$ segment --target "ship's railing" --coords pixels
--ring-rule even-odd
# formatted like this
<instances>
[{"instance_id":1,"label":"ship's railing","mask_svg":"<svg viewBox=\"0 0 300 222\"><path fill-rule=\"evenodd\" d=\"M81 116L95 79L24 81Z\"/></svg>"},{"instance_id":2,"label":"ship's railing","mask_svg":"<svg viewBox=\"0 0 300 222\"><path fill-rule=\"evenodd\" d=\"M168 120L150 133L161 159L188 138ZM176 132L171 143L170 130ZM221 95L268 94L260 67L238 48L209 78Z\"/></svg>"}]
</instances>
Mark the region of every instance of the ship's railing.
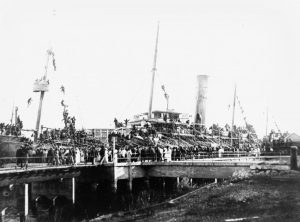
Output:
<instances>
[{"instance_id":1,"label":"ship's railing","mask_svg":"<svg viewBox=\"0 0 300 222\"><path fill-rule=\"evenodd\" d=\"M16 168L14 169L21 168L25 168L29 166L41 167L42 166L47 166L47 158L35 157L1 157L0 160L0 168Z\"/></svg>"},{"instance_id":2,"label":"ship's railing","mask_svg":"<svg viewBox=\"0 0 300 222\"><path fill-rule=\"evenodd\" d=\"M45 167L66 166L70 166L78 164L90 164L94 161L93 160L85 161L81 161L76 163L74 159L72 158L65 158L45 157L0 157L0 169L6 168L15 169L19 169L36 168ZM95 157L94 162L96 165L96 159Z\"/></svg>"},{"instance_id":3,"label":"ship's railing","mask_svg":"<svg viewBox=\"0 0 300 222\"><path fill-rule=\"evenodd\" d=\"M194 153L176 154L172 153L171 157L171 161L195 161L207 159L217 159L222 160L235 159L248 157L249 159L253 159L260 160L268 158L277 158L281 159L282 155L280 152L265 152L261 153L257 152L251 152L242 151L238 152L221 152L223 153L215 152L198 152ZM152 161L157 162L164 161L168 158L163 154L152 153L147 153L143 155L139 154L131 154L130 158L127 154L125 157L119 156L117 158L117 162L150 162ZM110 156L109 159L112 159L112 156Z\"/></svg>"},{"instance_id":4,"label":"ship's railing","mask_svg":"<svg viewBox=\"0 0 300 222\"><path fill-rule=\"evenodd\" d=\"M281 160L282 156L280 152L267 152L257 153L241 151L242 152L225 152L221 153L217 152L199 152L180 154L172 153L170 158L163 154L153 153L147 153L143 154L135 153L129 155L123 156L117 156L117 162L121 163L124 162L150 162L173 161L192 161L211 160L213 159L221 161L223 160L245 158L251 158L256 160L277 159ZM87 160L82 160L76 163L74 159L68 157L64 158L48 157L0 157L0 169L7 168L22 169L44 167L66 166L70 166L78 164L99 164L100 158L94 158ZM114 161L111 154L108 158L109 163Z\"/></svg>"}]
</instances>

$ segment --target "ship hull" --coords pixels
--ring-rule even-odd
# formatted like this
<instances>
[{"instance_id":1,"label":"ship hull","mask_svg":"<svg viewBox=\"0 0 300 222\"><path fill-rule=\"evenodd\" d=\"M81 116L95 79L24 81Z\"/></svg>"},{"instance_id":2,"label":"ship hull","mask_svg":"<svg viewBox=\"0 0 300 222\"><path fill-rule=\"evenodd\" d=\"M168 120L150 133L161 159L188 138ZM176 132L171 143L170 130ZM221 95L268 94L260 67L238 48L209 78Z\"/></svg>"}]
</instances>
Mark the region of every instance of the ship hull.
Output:
<instances>
[{"instance_id":1,"label":"ship hull","mask_svg":"<svg viewBox=\"0 0 300 222\"><path fill-rule=\"evenodd\" d=\"M20 137L10 136L6 136L0 135L0 158L7 157L15 157L16 155L16 150L23 144Z\"/></svg>"}]
</instances>

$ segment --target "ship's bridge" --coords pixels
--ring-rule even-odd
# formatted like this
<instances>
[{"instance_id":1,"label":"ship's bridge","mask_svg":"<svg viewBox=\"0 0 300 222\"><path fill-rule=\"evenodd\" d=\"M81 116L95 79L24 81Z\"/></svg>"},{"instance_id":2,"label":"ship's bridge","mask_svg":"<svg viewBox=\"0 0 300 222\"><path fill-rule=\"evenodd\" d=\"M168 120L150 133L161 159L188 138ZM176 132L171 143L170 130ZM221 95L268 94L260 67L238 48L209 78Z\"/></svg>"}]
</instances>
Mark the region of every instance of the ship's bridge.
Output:
<instances>
[{"instance_id":1,"label":"ship's bridge","mask_svg":"<svg viewBox=\"0 0 300 222\"><path fill-rule=\"evenodd\" d=\"M176 112L172 110L164 111L155 110L154 112L153 110L150 120L148 117L148 112L144 113L134 116L134 120L129 122L130 126L140 127L144 127L146 125L150 125L158 129L163 128L174 129L175 125L177 127L176 128L180 126L184 128L185 128L189 125L186 121L191 117L187 114ZM162 130L157 130L160 131Z\"/></svg>"},{"instance_id":2,"label":"ship's bridge","mask_svg":"<svg viewBox=\"0 0 300 222\"><path fill-rule=\"evenodd\" d=\"M34 82L33 87L33 92L47 92L49 87L49 80L44 79L46 78L40 78L42 79L38 79Z\"/></svg>"},{"instance_id":3,"label":"ship's bridge","mask_svg":"<svg viewBox=\"0 0 300 222\"><path fill-rule=\"evenodd\" d=\"M183 122L185 123L190 117L190 115L184 113L176 112L172 110L163 111L157 110L153 111L152 111L150 120L148 117L148 112L142 113L134 116L134 121L131 121L131 123L138 121L136 122L138 122L142 120L148 121L151 120L167 122Z\"/></svg>"}]
</instances>

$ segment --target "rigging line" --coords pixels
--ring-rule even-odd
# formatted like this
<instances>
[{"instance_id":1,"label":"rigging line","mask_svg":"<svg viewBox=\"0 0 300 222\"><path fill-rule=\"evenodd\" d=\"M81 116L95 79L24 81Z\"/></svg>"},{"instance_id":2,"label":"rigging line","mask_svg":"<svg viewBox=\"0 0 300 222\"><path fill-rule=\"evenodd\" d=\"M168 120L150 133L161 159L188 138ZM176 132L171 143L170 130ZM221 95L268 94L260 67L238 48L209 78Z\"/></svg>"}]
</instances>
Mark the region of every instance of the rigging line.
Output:
<instances>
[{"instance_id":1,"label":"rigging line","mask_svg":"<svg viewBox=\"0 0 300 222\"><path fill-rule=\"evenodd\" d=\"M138 96L141 96L145 94L145 91L144 93L140 95L141 89L145 87L145 85L141 84L139 88L134 92L134 95L128 104L123 107L125 108L121 109L122 114L121 112L120 118L123 119L124 115L124 111L123 113L122 111L122 110L127 111L132 104L136 99Z\"/></svg>"},{"instance_id":2,"label":"rigging line","mask_svg":"<svg viewBox=\"0 0 300 222\"><path fill-rule=\"evenodd\" d=\"M246 125L247 128L248 123L247 119L248 119L246 115L245 113L244 115L245 112L241 104L239 97L237 97L238 103L242 116L243 119Z\"/></svg>"},{"instance_id":3,"label":"rigging line","mask_svg":"<svg viewBox=\"0 0 300 222\"><path fill-rule=\"evenodd\" d=\"M279 127L275 118L273 114L272 117L272 118L275 126L279 132L279 133L283 133L282 132Z\"/></svg>"},{"instance_id":4,"label":"rigging line","mask_svg":"<svg viewBox=\"0 0 300 222\"><path fill-rule=\"evenodd\" d=\"M161 77L158 71L156 74L158 82L160 87L163 85L167 86L166 85L164 81L164 83L162 82L160 77ZM170 92L168 92L169 97L170 96Z\"/></svg>"},{"instance_id":5,"label":"rigging line","mask_svg":"<svg viewBox=\"0 0 300 222\"><path fill-rule=\"evenodd\" d=\"M141 85L138 89L134 94L135 94L131 100L123 109L124 110L126 110L126 112L135 100L136 100L138 96L140 96L144 95L146 93L144 93L141 95L139 93L144 86L145 85ZM162 84L161 79L159 77L159 72L156 72L156 76L158 81L161 87ZM122 119L124 117L124 113L123 111L120 118Z\"/></svg>"},{"instance_id":6,"label":"rigging line","mask_svg":"<svg viewBox=\"0 0 300 222\"><path fill-rule=\"evenodd\" d=\"M157 75L157 79L161 88L162 85L164 85L161 80L159 72L157 72L156 75Z\"/></svg>"},{"instance_id":7,"label":"rigging line","mask_svg":"<svg viewBox=\"0 0 300 222\"><path fill-rule=\"evenodd\" d=\"M138 93L142 91L141 90L144 86L145 85L140 85L140 86L137 91L135 91L134 95L131 100L121 111L124 110L121 115L120 118L123 119L125 111L127 111L132 104L136 99L138 96L145 95L143 94Z\"/></svg>"}]
</instances>

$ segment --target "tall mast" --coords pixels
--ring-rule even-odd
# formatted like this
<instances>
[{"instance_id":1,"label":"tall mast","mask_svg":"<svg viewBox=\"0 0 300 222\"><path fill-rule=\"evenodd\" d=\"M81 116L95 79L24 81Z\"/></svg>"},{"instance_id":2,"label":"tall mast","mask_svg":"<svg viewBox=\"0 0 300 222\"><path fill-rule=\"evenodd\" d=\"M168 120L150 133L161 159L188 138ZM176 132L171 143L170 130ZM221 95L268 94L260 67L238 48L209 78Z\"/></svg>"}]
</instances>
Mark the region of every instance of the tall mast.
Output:
<instances>
[{"instance_id":1,"label":"tall mast","mask_svg":"<svg viewBox=\"0 0 300 222\"><path fill-rule=\"evenodd\" d=\"M18 121L17 122L18 118L18 107L16 105L15 110L15 125L16 125Z\"/></svg>"},{"instance_id":2,"label":"tall mast","mask_svg":"<svg viewBox=\"0 0 300 222\"><path fill-rule=\"evenodd\" d=\"M266 113L266 138L268 135L268 108L267 106Z\"/></svg>"},{"instance_id":3,"label":"tall mast","mask_svg":"<svg viewBox=\"0 0 300 222\"><path fill-rule=\"evenodd\" d=\"M49 50L47 50L46 62L45 69L45 73L40 83L42 83L41 89L39 86L39 89L33 91L36 92L40 92L40 98L38 110L36 125L35 140L37 140L39 132L40 125L41 115L43 100L45 92L46 91L48 91L48 84L45 85L47 79L47 75L49 60L50 56L53 56L53 53L51 49Z\"/></svg>"},{"instance_id":4,"label":"tall mast","mask_svg":"<svg viewBox=\"0 0 300 222\"><path fill-rule=\"evenodd\" d=\"M233 143L233 138L232 140L233 134L232 136L234 124L235 112L236 98L236 83L235 85L234 94L233 107L232 118L231 133L231 146Z\"/></svg>"},{"instance_id":5,"label":"tall mast","mask_svg":"<svg viewBox=\"0 0 300 222\"><path fill-rule=\"evenodd\" d=\"M14 106L15 108L14 104L14 102L12 108L12 113L10 121L10 122L12 126L14 114L14 108L15 110Z\"/></svg>"},{"instance_id":6,"label":"tall mast","mask_svg":"<svg viewBox=\"0 0 300 222\"><path fill-rule=\"evenodd\" d=\"M148 119L150 119L151 118L152 110L153 92L154 88L154 83L156 71L156 64L157 58L158 44L159 28L159 24L158 22L157 28L157 32L156 41L154 57L152 72L152 82L151 87L150 98L148 114Z\"/></svg>"},{"instance_id":7,"label":"tall mast","mask_svg":"<svg viewBox=\"0 0 300 222\"><path fill-rule=\"evenodd\" d=\"M13 102L12 113L10 121L11 126L10 129L10 135L12 135L12 127L14 112L14 104Z\"/></svg>"}]
</instances>

